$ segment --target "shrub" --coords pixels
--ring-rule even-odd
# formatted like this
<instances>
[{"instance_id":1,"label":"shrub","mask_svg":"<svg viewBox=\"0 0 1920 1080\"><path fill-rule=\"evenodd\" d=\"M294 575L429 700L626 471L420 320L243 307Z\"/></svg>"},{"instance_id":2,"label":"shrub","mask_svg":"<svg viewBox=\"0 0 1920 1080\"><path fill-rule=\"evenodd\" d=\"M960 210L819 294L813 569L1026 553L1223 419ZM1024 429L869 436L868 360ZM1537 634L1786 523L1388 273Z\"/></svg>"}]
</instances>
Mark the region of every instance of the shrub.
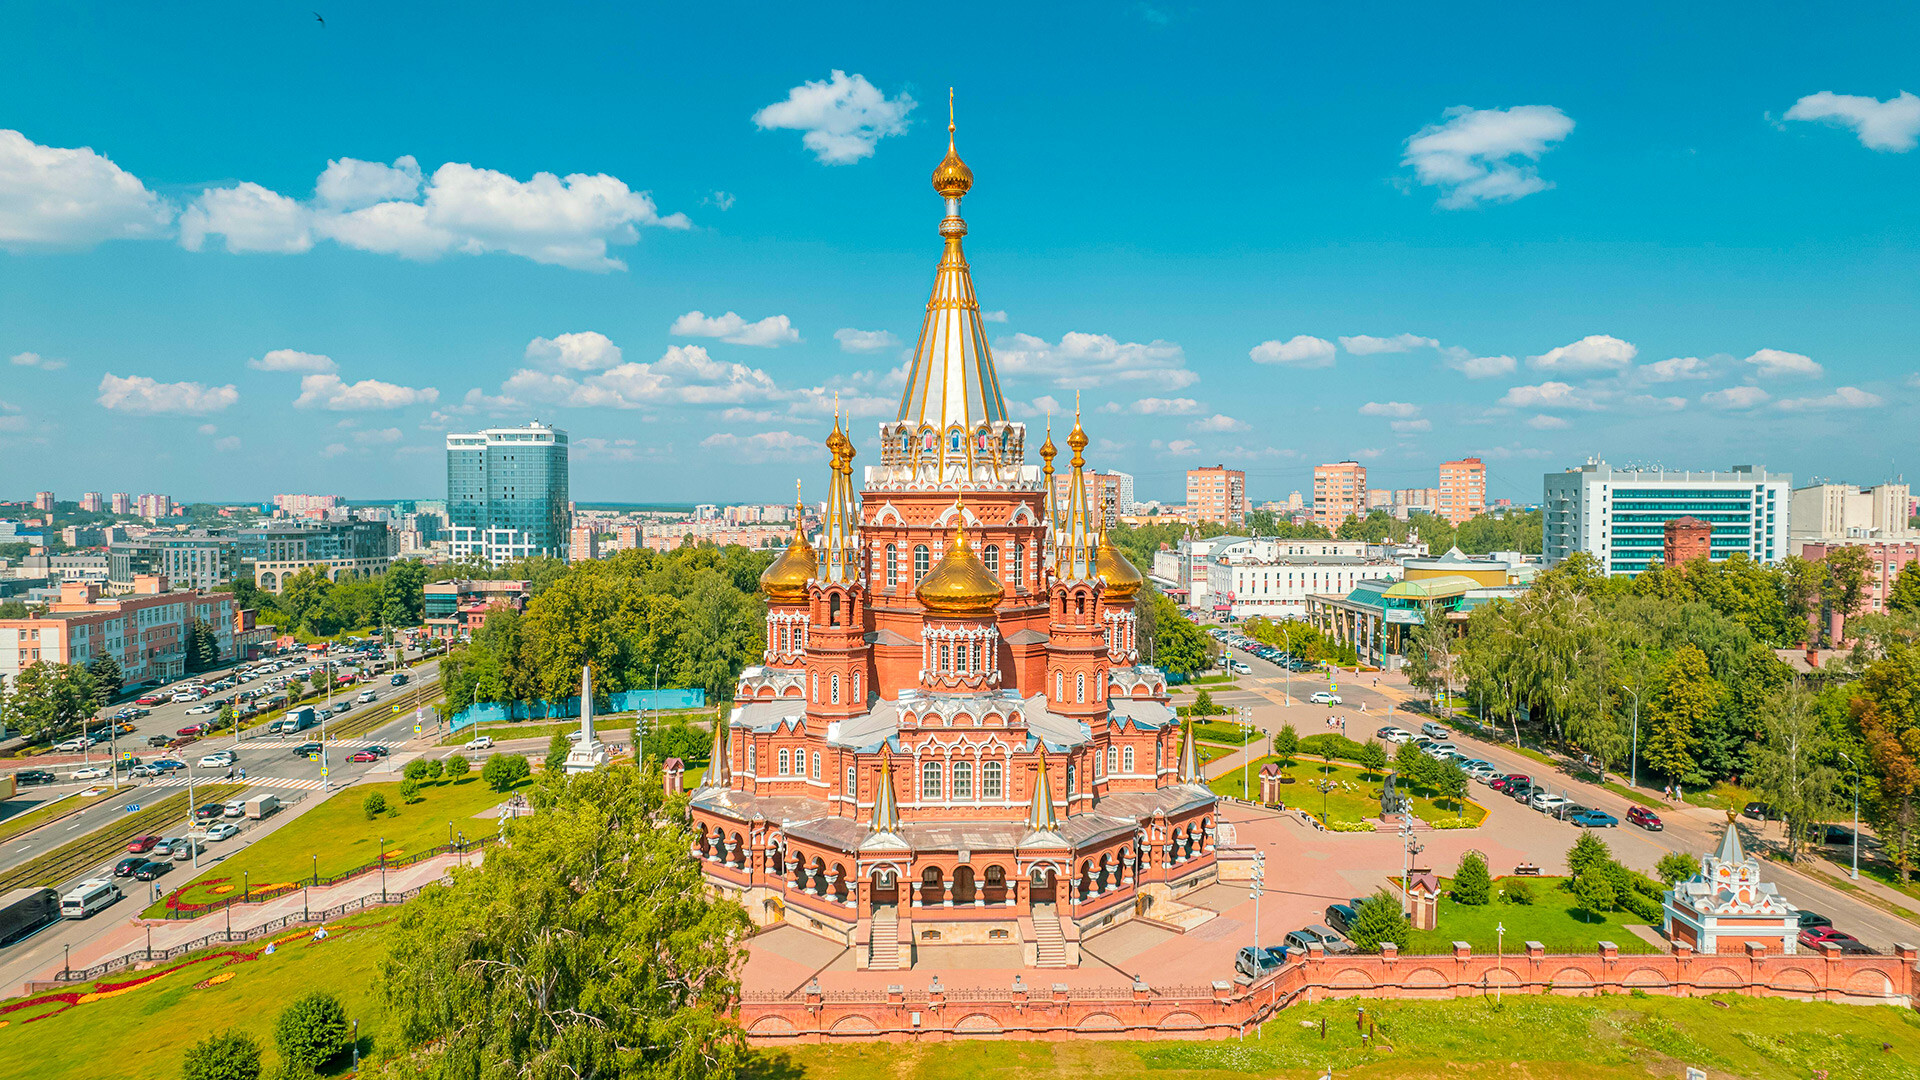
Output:
<instances>
[{"instance_id":1,"label":"shrub","mask_svg":"<svg viewBox=\"0 0 1920 1080\"><path fill-rule=\"evenodd\" d=\"M388 810L388 805L383 792L373 791L368 793L362 804L362 809L366 819L370 821Z\"/></svg>"},{"instance_id":2,"label":"shrub","mask_svg":"<svg viewBox=\"0 0 1920 1080\"><path fill-rule=\"evenodd\" d=\"M417 782L423 780L429 775L429 762L423 758L417 758L407 763L403 770L403 778Z\"/></svg>"},{"instance_id":3,"label":"shrub","mask_svg":"<svg viewBox=\"0 0 1920 1080\"><path fill-rule=\"evenodd\" d=\"M1383 890L1364 900L1356 909L1354 918L1349 928L1349 935L1357 947L1366 951L1377 951L1381 942L1405 943L1409 941L1412 933L1411 924L1402 910L1399 900Z\"/></svg>"},{"instance_id":4,"label":"shrub","mask_svg":"<svg viewBox=\"0 0 1920 1080\"><path fill-rule=\"evenodd\" d=\"M1208 690L1203 688L1198 691L1195 701L1189 708L1189 715L1196 716L1207 716L1225 713L1225 709L1215 704Z\"/></svg>"},{"instance_id":5,"label":"shrub","mask_svg":"<svg viewBox=\"0 0 1920 1080\"><path fill-rule=\"evenodd\" d=\"M1611 878L1603 865L1580 874L1573 879L1571 886L1583 909L1598 919L1615 906L1616 894Z\"/></svg>"},{"instance_id":6,"label":"shrub","mask_svg":"<svg viewBox=\"0 0 1920 1080\"><path fill-rule=\"evenodd\" d=\"M442 762L436 759L427 762L427 768L425 774L426 779L436 782L440 780L444 772L444 766Z\"/></svg>"},{"instance_id":7,"label":"shrub","mask_svg":"<svg viewBox=\"0 0 1920 1080\"><path fill-rule=\"evenodd\" d=\"M1299 740L1299 753L1304 755L1319 756L1327 756L1352 761L1358 761L1363 750L1360 744L1338 733L1324 733L1309 736Z\"/></svg>"},{"instance_id":8,"label":"shrub","mask_svg":"<svg viewBox=\"0 0 1920 1080\"><path fill-rule=\"evenodd\" d=\"M684 763L706 758L710 747L710 736L681 721L666 724L644 733L644 737L636 736L636 746L643 746L645 759L663 761L668 758L679 757Z\"/></svg>"},{"instance_id":9,"label":"shrub","mask_svg":"<svg viewBox=\"0 0 1920 1080\"><path fill-rule=\"evenodd\" d=\"M234 1028L203 1039L188 1050L183 1065L182 1080L256 1080L261 1074L261 1049L252 1037Z\"/></svg>"},{"instance_id":10,"label":"shrub","mask_svg":"<svg viewBox=\"0 0 1920 1080\"><path fill-rule=\"evenodd\" d=\"M1361 746L1360 753L1356 759L1368 772L1377 776L1383 773L1389 759L1382 744L1378 740L1370 739Z\"/></svg>"},{"instance_id":11,"label":"shrub","mask_svg":"<svg viewBox=\"0 0 1920 1080\"><path fill-rule=\"evenodd\" d=\"M1274 756L1278 759L1283 769L1291 767L1294 756L1300 752L1301 741L1295 728L1291 723L1285 723L1272 737L1272 748Z\"/></svg>"},{"instance_id":12,"label":"shrub","mask_svg":"<svg viewBox=\"0 0 1920 1080\"><path fill-rule=\"evenodd\" d=\"M1502 901L1519 906L1530 906L1534 903L1533 886L1532 882L1523 878L1509 878L1502 887Z\"/></svg>"},{"instance_id":13,"label":"shrub","mask_svg":"<svg viewBox=\"0 0 1920 1080\"><path fill-rule=\"evenodd\" d=\"M1663 904L1658 900L1649 897L1637 891L1631 891L1618 898L1621 906L1647 924L1658 927L1662 922L1664 917Z\"/></svg>"},{"instance_id":14,"label":"shrub","mask_svg":"<svg viewBox=\"0 0 1920 1080\"><path fill-rule=\"evenodd\" d=\"M470 763L467 758L459 754L455 754L446 759L444 766L446 776L451 780L456 780L468 774L471 768Z\"/></svg>"},{"instance_id":15,"label":"shrub","mask_svg":"<svg viewBox=\"0 0 1920 1080\"><path fill-rule=\"evenodd\" d=\"M1582 876L1590 869L1603 866L1612 861L1611 851L1607 844L1589 831L1583 831L1567 853L1566 860L1570 873L1576 877Z\"/></svg>"},{"instance_id":16,"label":"shrub","mask_svg":"<svg viewBox=\"0 0 1920 1080\"><path fill-rule=\"evenodd\" d=\"M276 1024L275 1039L283 1065L295 1069L316 1070L348 1048L350 1027L343 1007L338 998L328 993L316 991L297 999L281 1013Z\"/></svg>"},{"instance_id":17,"label":"shrub","mask_svg":"<svg viewBox=\"0 0 1920 1080\"><path fill-rule=\"evenodd\" d=\"M526 779L531 773L530 765L524 756L515 754L495 754L488 759L481 772L482 780L495 792L505 792Z\"/></svg>"},{"instance_id":18,"label":"shrub","mask_svg":"<svg viewBox=\"0 0 1920 1080\"><path fill-rule=\"evenodd\" d=\"M1698 874L1701 865L1697 858L1680 852L1671 852L1662 856L1656 865L1655 872L1669 888Z\"/></svg>"},{"instance_id":19,"label":"shrub","mask_svg":"<svg viewBox=\"0 0 1920 1080\"><path fill-rule=\"evenodd\" d=\"M400 782L399 793L403 801L408 804L417 801L418 793L421 785L421 781L407 776Z\"/></svg>"},{"instance_id":20,"label":"shrub","mask_svg":"<svg viewBox=\"0 0 1920 1080\"><path fill-rule=\"evenodd\" d=\"M544 763L547 772L559 772L563 767L571 749L572 745L564 733L556 732L550 739L548 751Z\"/></svg>"},{"instance_id":21,"label":"shrub","mask_svg":"<svg viewBox=\"0 0 1920 1080\"><path fill-rule=\"evenodd\" d=\"M1452 897L1459 904L1470 906L1484 906L1491 901L1491 880L1485 860L1478 853L1468 852L1462 857L1453 880Z\"/></svg>"}]
</instances>

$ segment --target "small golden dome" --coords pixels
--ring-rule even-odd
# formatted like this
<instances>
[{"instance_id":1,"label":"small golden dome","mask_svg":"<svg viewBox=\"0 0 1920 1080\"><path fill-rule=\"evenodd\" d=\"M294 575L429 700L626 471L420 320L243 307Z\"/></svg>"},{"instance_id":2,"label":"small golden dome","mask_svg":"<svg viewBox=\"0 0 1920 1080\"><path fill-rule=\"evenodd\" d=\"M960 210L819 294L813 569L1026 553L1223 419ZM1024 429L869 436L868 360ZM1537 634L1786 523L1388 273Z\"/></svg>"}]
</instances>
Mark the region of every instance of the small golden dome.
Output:
<instances>
[{"instance_id":1,"label":"small golden dome","mask_svg":"<svg viewBox=\"0 0 1920 1080\"><path fill-rule=\"evenodd\" d=\"M1095 571L1106 581L1104 593L1108 598L1125 599L1133 597L1143 583L1142 575L1115 545L1109 542L1103 535L1099 546Z\"/></svg>"},{"instance_id":2,"label":"small golden dome","mask_svg":"<svg viewBox=\"0 0 1920 1080\"><path fill-rule=\"evenodd\" d=\"M1039 452L1044 461L1050 466L1058 451L1051 438L1051 424L1049 418L1045 440L1041 446Z\"/></svg>"},{"instance_id":3,"label":"small golden dome","mask_svg":"<svg viewBox=\"0 0 1920 1080\"><path fill-rule=\"evenodd\" d=\"M950 115L949 130L949 147L946 155L932 174L932 184L940 195L947 198L958 198L967 194L973 182L973 175L969 167L960 159L954 144L955 125L953 121L952 92L950 87L949 98Z\"/></svg>"},{"instance_id":4,"label":"small golden dome","mask_svg":"<svg viewBox=\"0 0 1920 1080\"><path fill-rule=\"evenodd\" d=\"M799 603L805 601L807 584L817 576L818 566L816 553L804 537L797 535L783 554L771 564L759 579L761 590L771 601L781 603Z\"/></svg>"},{"instance_id":5,"label":"small golden dome","mask_svg":"<svg viewBox=\"0 0 1920 1080\"><path fill-rule=\"evenodd\" d=\"M916 595L931 614L952 617L982 617L991 615L1004 595L1004 587L971 549L957 523L953 544L916 588Z\"/></svg>"}]
</instances>

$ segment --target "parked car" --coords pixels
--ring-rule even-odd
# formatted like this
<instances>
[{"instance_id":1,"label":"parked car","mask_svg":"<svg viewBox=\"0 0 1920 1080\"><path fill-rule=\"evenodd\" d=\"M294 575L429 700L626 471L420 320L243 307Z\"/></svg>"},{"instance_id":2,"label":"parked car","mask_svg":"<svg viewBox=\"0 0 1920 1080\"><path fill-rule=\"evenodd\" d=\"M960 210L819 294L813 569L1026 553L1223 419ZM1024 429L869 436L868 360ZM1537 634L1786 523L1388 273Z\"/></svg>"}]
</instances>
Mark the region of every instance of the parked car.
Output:
<instances>
[{"instance_id":1,"label":"parked car","mask_svg":"<svg viewBox=\"0 0 1920 1080\"><path fill-rule=\"evenodd\" d=\"M1517 801L1527 805L1537 790L1529 781L1516 784L1510 784L1505 793Z\"/></svg>"},{"instance_id":2,"label":"parked car","mask_svg":"<svg viewBox=\"0 0 1920 1080\"><path fill-rule=\"evenodd\" d=\"M1420 730L1421 734L1432 739L1441 740L1447 739L1451 734L1450 730L1441 724L1429 721L1422 724Z\"/></svg>"},{"instance_id":3,"label":"parked car","mask_svg":"<svg viewBox=\"0 0 1920 1080\"><path fill-rule=\"evenodd\" d=\"M149 861L144 855L125 858L115 864L113 872L114 877L128 877L133 875L138 869Z\"/></svg>"},{"instance_id":4,"label":"parked car","mask_svg":"<svg viewBox=\"0 0 1920 1080\"><path fill-rule=\"evenodd\" d=\"M187 715L198 715L213 714L219 712L221 705L217 702L207 702L190 707L186 711Z\"/></svg>"},{"instance_id":5,"label":"parked car","mask_svg":"<svg viewBox=\"0 0 1920 1080\"><path fill-rule=\"evenodd\" d=\"M1664 827L1662 820L1654 811L1645 807L1636 806L1629 809L1626 817L1627 821L1649 831L1662 831Z\"/></svg>"},{"instance_id":6,"label":"parked car","mask_svg":"<svg viewBox=\"0 0 1920 1080\"><path fill-rule=\"evenodd\" d=\"M226 768L232 766L237 761L232 751L224 750L202 756L199 760L200 768Z\"/></svg>"},{"instance_id":7,"label":"parked car","mask_svg":"<svg viewBox=\"0 0 1920 1080\"><path fill-rule=\"evenodd\" d=\"M1838 946L1843 954L1871 954L1873 951L1852 935L1836 929L1830 926L1802 929L1798 935L1799 943L1817 954L1825 944L1831 943Z\"/></svg>"},{"instance_id":8,"label":"parked car","mask_svg":"<svg viewBox=\"0 0 1920 1080\"><path fill-rule=\"evenodd\" d=\"M177 729L176 737L196 737L211 730L211 725L204 722L200 722Z\"/></svg>"},{"instance_id":9,"label":"parked car","mask_svg":"<svg viewBox=\"0 0 1920 1080\"><path fill-rule=\"evenodd\" d=\"M1619 820L1611 814L1597 809L1584 809L1568 815L1568 820L1583 828L1610 828L1618 826Z\"/></svg>"},{"instance_id":10,"label":"parked car","mask_svg":"<svg viewBox=\"0 0 1920 1080\"><path fill-rule=\"evenodd\" d=\"M88 748L91 744L90 740L77 736L53 745L51 749L56 753L78 753Z\"/></svg>"},{"instance_id":11,"label":"parked car","mask_svg":"<svg viewBox=\"0 0 1920 1080\"><path fill-rule=\"evenodd\" d=\"M153 850L156 845L160 843L161 837L151 834L136 838L128 844L126 851L132 854L145 854Z\"/></svg>"},{"instance_id":12,"label":"parked car","mask_svg":"<svg viewBox=\"0 0 1920 1080\"><path fill-rule=\"evenodd\" d=\"M471 740L464 745L463 749L470 751L489 749L493 747L494 741L491 736L481 735Z\"/></svg>"},{"instance_id":13,"label":"parked car","mask_svg":"<svg viewBox=\"0 0 1920 1080\"><path fill-rule=\"evenodd\" d=\"M1376 731L1376 738L1390 743L1401 744L1411 741L1413 737L1412 733L1395 726L1384 726Z\"/></svg>"},{"instance_id":14,"label":"parked car","mask_svg":"<svg viewBox=\"0 0 1920 1080\"><path fill-rule=\"evenodd\" d=\"M206 840L211 841L222 841L236 835L240 832L239 827L229 822L222 822L206 829Z\"/></svg>"},{"instance_id":15,"label":"parked car","mask_svg":"<svg viewBox=\"0 0 1920 1080\"><path fill-rule=\"evenodd\" d=\"M1441 760L1446 760L1460 755L1460 751L1456 745L1450 742L1433 742L1423 748L1429 756Z\"/></svg>"},{"instance_id":16,"label":"parked car","mask_svg":"<svg viewBox=\"0 0 1920 1080\"><path fill-rule=\"evenodd\" d=\"M1850 827L1832 824L1825 827L1822 837L1822 842L1829 845L1851 845L1854 841L1855 833Z\"/></svg>"},{"instance_id":17,"label":"parked car","mask_svg":"<svg viewBox=\"0 0 1920 1080\"><path fill-rule=\"evenodd\" d=\"M1320 943L1327 954L1349 953L1353 950L1352 942L1336 931L1323 924L1313 924L1289 933L1284 940L1288 947L1305 952L1310 944Z\"/></svg>"},{"instance_id":18,"label":"parked car","mask_svg":"<svg viewBox=\"0 0 1920 1080\"><path fill-rule=\"evenodd\" d=\"M159 694L147 694L135 699L135 705L147 706L160 705L169 699L167 697Z\"/></svg>"},{"instance_id":19,"label":"parked car","mask_svg":"<svg viewBox=\"0 0 1920 1080\"><path fill-rule=\"evenodd\" d=\"M1310 704L1323 705L1321 704L1339 705L1343 703L1340 695L1327 691L1316 691L1309 698Z\"/></svg>"},{"instance_id":20,"label":"parked car","mask_svg":"<svg viewBox=\"0 0 1920 1080\"><path fill-rule=\"evenodd\" d=\"M1801 908L1797 913L1799 930L1804 931L1811 929L1815 930L1832 927L1832 922L1830 918L1817 912Z\"/></svg>"},{"instance_id":21,"label":"parked car","mask_svg":"<svg viewBox=\"0 0 1920 1080\"><path fill-rule=\"evenodd\" d=\"M1235 971L1251 980L1258 980L1265 974L1284 965L1287 955L1286 947L1262 947L1257 950L1250 946L1239 949L1235 962Z\"/></svg>"},{"instance_id":22,"label":"parked car","mask_svg":"<svg viewBox=\"0 0 1920 1080\"><path fill-rule=\"evenodd\" d=\"M1772 809L1769 804L1761 801L1752 801L1745 805L1742 811L1743 816L1762 821L1772 820L1774 816Z\"/></svg>"},{"instance_id":23,"label":"parked car","mask_svg":"<svg viewBox=\"0 0 1920 1080\"><path fill-rule=\"evenodd\" d=\"M146 742L149 747L159 747L166 746L172 741L173 737L163 734L154 734L147 738Z\"/></svg>"},{"instance_id":24,"label":"parked car","mask_svg":"<svg viewBox=\"0 0 1920 1080\"><path fill-rule=\"evenodd\" d=\"M193 815L194 821L199 822L218 820L222 816L223 808L221 803L209 803L196 808Z\"/></svg>"},{"instance_id":25,"label":"parked car","mask_svg":"<svg viewBox=\"0 0 1920 1080\"><path fill-rule=\"evenodd\" d=\"M1539 789L1529 796L1528 803L1532 808L1545 813L1551 814L1560 806L1569 801L1562 796L1555 795L1545 789Z\"/></svg>"},{"instance_id":26,"label":"parked car","mask_svg":"<svg viewBox=\"0 0 1920 1080\"><path fill-rule=\"evenodd\" d=\"M135 870L133 876L139 881L152 881L171 870L171 863L162 861L147 861Z\"/></svg>"},{"instance_id":27,"label":"parked car","mask_svg":"<svg viewBox=\"0 0 1920 1080\"><path fill-rule=\"evenodd\" d=\"M17 785L30 785L49 784L55 782L56 778L54 773L48 770L40 769L28 769L14 773L14 778Z\"/></svg>"},{"instance_id":28,"label":"parked car","mask_svg":"<svg viewBox=\"0 0 1920 1080\"><path fill-rule=\"evenodd\" d=\"M1324 915L1327 924L1344 934L1349 932L1359 906L1363 903L1365 898L1353 898L1346 901L1329 905L1325 910Z\"/></svg>"},{"instance_id":29,"label":"parked car","mask_svg":"<svg viewBox=\"0 0 1920 1080\"><path fill-rule=\"evenodd\" d=\"M110 768L102 766L88 766L74 771L71 775L72 779L80 781L111 778L113 772Z\"/></svg>"}]
</instances>

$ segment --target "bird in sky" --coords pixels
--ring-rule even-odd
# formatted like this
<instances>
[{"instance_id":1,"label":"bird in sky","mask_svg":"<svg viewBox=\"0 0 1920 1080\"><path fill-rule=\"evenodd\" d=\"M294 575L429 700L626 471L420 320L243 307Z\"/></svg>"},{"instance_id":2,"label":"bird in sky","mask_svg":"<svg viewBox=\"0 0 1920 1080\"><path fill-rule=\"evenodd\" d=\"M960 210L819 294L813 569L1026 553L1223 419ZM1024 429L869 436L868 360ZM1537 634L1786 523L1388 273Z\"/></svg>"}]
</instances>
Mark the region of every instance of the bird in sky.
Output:
<instances>
[{"instance_id":1,"label":"bird in sky","mask_svg":"<svg viewBox=\"0 0 1920 1080\"><path fill-rule=\"evenodd\" d=\"M313 12L315 18L322 28L324 29L326 25L324 18L317 12Z\"/></svg>"}]
</instances>

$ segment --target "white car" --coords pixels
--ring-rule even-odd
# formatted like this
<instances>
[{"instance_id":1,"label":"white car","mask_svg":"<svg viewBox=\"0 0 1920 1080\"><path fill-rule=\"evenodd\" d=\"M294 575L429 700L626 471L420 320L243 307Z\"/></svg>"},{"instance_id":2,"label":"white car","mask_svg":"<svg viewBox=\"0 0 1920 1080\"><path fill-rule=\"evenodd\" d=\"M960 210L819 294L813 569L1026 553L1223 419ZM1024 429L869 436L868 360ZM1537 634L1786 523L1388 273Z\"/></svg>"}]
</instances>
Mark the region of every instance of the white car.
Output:
<instances>
[{"instance_id":1,"label":"white car","mask_svg":"<svg viewBox=\"0 0 1920 1080\"><path fill-rule=\"evenodd\" d=\"M494 746L494 741L491 736L482 735L471 740L464 745L463 749L471 751L476 750L490 749Z\"/></svg>"},{"instance_id":2,"label":"white car","mask_svg":"<svg viewBox=\"0 0 1920 1080\"><path fill-rule=\"evenodd\" d=\"M89 780L111 778L112 772L110 768L98 766L91 766L74 771L70 777L75 780Z\"/></svg>"},{"instance_id":3,"label":"white car","mask_svg":"<svg viewBox=\"0 0 1920 1080\"><path fill-rule=\"evenodd\" d=\"M204 696L202 693L191 691L182 691L175 693L172 697L172 701L176 703L186 703L199 701Z\"/></svg>"},{"instance_id":4,"label":"white car","mask_svg":"<svg viewBox=\"0 0 1920 1080\"><path fill-rule=\"evenodd\" d=\"M232 751L221 751L203 756L199 761L199 766L203 768L226 768L232 766L236 759Z\"/></svg>"},{"instance_id":5,"label":"white car","mask_svg":"<svg viewBox=\"0 0 1920 1080\"><path fill-rule=\"evenodd\" d=\"M1411 741L1414 737L1412 733L1404 729L1396 727L1386 727L1376 733L1378 737L1387 742L1395 744L1404 744Z\"/></svg>"},{"instance_id":6,"label":"white car","mask_svg":"<svg viewBox=\"0 0 1920 1080\"><path fill-rule=\"evenodd\" d=\"M196 715L213 714L219 712L220 706L216 703L212 702L195 705L186 710L186 715Z\"/></svg>"},{"instance_id":7,"label":"white car","mask_svg":"<svg viewBox=\"0 0 1920 1080\"><path fill-rule=\"evenodd\" d=\"M54 752L67 753L80 752L88 748L91 744L91 740L84 737L75 737L54 745L52 748Z\"/></svg>"},{"instance_id":8,"label":"white car","mask_svg":"<svg viewBox=\"0 0 1920 1080\"><path fill-rule=\"evenodd\" d=\"M1436 742L1425 747L1425 752L1430 756L1442 761L1461 756L1457 746L1450 742Z\"/></svg>"},{"instance_id":9,"label":"white car","mask_svg":"<svg viewBox=\"0 0 1920 1080\"><path fill-rule=\"evenodd\" d=\"M1566 804L1570 801L1562 796L1552 795L1542 791L1536 793L1529 798L1529 806L1543 813L1552 814L1561 806Z\"/></svg>"},{"instance_id":10,"label":"white car","mask_svg":"<svg viewBox=\"0 0 1920 1080\"><path fill-rule=\"evenodd\" d=\"M222 841L237 835L240 831L239 827L231 823L224 822L210 826L205 834L207 841Z\"/></svg>"},{"instance_id":11,"label":"white car","mask_svg":"<svg viewBox=\"0 0 1920 1080\"><path fill-rule=\"evenodd\" d=\"M1319 705L1325 704L1338 705L1343 704L1342 698L1337 694L1327 691L1317 691L1310 696L1309 703Z\"/></svg>"}]
</instances>

